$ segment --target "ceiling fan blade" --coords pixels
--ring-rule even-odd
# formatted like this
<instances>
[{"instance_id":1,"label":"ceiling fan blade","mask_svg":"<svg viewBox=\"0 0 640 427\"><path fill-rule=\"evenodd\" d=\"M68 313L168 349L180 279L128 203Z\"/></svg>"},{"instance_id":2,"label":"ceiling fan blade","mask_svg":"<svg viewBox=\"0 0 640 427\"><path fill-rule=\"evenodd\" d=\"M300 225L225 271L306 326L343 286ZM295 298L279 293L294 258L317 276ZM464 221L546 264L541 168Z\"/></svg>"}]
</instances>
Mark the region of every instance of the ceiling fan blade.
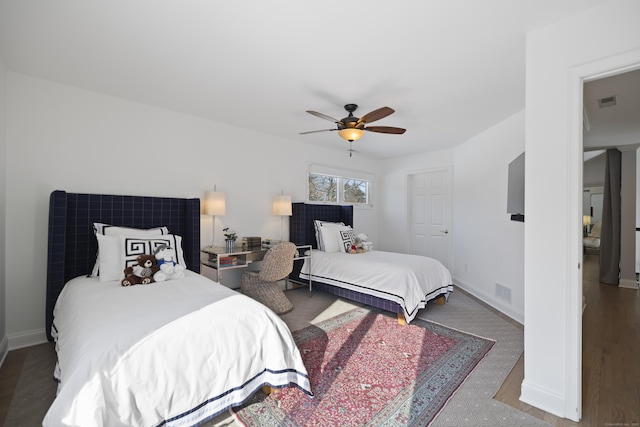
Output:
<instances>
[{"instance_id":1,"label":"ceiling fan blade","mask_svg":"<svg viewBox=\"0 0 640 427\"><path fill-rule=\"evenodd\" d=\"M395 134L404 134L407 130L403 128L384 126L372 126L370 127L366 127L362 130L380 133Z\"/></svg>"},{"instance_id":2,"label":"ceiling fan blade","mask_svg":"<svg viewBox=\"0 0 640 427\"><path fill-rule=\"evenodd\" d=\"M320 118L331 121L332 122L337 123L340 121L336 119L322 113L317 112L315 111L307 110L306 112Z\"/></svg>"},{"instance_id":3,"label":"ceiling fan blade","mask_svg":"<svg viewBox=\"0 0 640 427\"><path fill-rule=\"evenodd\" d=\"M358 124L363 123L370 123L381 119L395 112L396 111L389 107L382 107L378 109L370 112L366 114L358 120Z\"/></svg>"},{"instance_id":4,"label":"ceiling fan blade","mask_svg":"<svg viewBox=\"0 0 640 427\"><path fill-rule=\"evenodd\" d=\"M334 131L338 129L324 129L322 130L318 130L302 132L301 131L300 135L307 134L323 132L330 131Z\"/></svg>"}]
</instances>

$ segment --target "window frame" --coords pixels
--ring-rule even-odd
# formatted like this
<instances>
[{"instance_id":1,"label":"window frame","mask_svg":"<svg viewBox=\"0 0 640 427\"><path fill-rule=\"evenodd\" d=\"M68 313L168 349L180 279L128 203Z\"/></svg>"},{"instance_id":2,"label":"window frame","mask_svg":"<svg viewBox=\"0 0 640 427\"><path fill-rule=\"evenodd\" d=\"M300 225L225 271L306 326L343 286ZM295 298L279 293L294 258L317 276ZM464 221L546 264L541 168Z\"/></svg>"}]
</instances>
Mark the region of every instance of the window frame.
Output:
<instances>
[{"instance_id":1,"label":"window frame","mask_svg":"<svg viewBox=\"0 0 640 427\"><path fill-rule=\"evenodd\" d=\"M373 208L373 177L371 174L348 171L344 171L337 169L316 165L310 165L307 175L307 185L306 198L308 203L338 205L351 205L355 208ZM312 175L324 176L336 179L336 201L332 201L310 200L310 187L309 183ZM365 197L366 203L349 202L345 201L345 183L349 181L360 181L365 183Z\"/></svg>"}]
</instances>

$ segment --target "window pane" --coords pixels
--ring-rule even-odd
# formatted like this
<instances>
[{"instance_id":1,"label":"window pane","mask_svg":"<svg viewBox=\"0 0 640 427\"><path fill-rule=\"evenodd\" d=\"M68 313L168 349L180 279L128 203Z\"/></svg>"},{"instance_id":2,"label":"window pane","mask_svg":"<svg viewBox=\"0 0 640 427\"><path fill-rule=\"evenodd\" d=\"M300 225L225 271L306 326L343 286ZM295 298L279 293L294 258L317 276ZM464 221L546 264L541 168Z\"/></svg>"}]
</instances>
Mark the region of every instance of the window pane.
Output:
<instances>
[{"instance_id":1,"label":"window pane","mask_svg":"<svg viewBox=\"0 0 640 427\"><path fill-rule=\"evenodd\" d=\"M309 201L328 202L337 202L337 178L330 176L314 174L309 174Z\"/></svg>"},{"instance_id":2,"label":"window pane","mask_svg":"<svg viewBox=\"0 0 640 427\"><path fill-rule=\"evenodd\" d=\"M344 179L344 201L347 203L355 203L364 204L368 203L368 183L367 181L352 179Z\"/></svg>"}]
</instances>

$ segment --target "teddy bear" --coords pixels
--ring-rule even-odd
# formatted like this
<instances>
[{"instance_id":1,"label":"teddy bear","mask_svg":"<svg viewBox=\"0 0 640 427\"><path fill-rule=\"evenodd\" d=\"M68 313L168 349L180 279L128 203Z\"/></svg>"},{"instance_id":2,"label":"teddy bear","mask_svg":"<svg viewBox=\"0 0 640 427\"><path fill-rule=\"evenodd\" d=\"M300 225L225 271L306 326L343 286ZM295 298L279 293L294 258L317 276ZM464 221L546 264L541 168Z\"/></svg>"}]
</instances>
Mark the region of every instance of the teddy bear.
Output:
<instances>
[{"instance_id":1,"label":"teddy bear","mask_svg":"<svg viewBox=\"0 0 640 427\"><path fill-rule=\"evenodd\" d=\"M167 280L173 279L177 279L185 277L185 267L176 262L176 254L175 249L167 245L160 245L154 250L155 257L160 270L165 274Z\"/></svg>"},{"instance_id":2,"label":"teddy bear","mask_svg":"<svg viewBox=\"0 0 640 427\"><path fill-rule=\"evenodd\" d=\"M349 253L355 254L356 253L362 253L367 251L366 247L365 247L367 236L364 234L359 234L359 235L355 237L354 242L351 247L349 251Z\"/></svg>"},{"instance_id":3,"label":"teddy bear","mask_svg":"<svg viewBox=\"0 0 640 427\"><path fill-rule=\"evenodd\" d=\"M136 260L137 264L124 269L125 278L121 282L122 286L130 286L138 284L149 284L155 282L153 281L160 282L166 280L166 274L160 270L157 264L155 256L151 255L139 255Z\"/></svg>"},{"instance_id":4,"label":"teddy bear","mask_svg":"<svg viewBox=\"0 0 640 427\"><path fill-rule=\"evenodd\" d=\"M362 249L363 252L369 251L373 250L373 242L368 241L368 235L364 234L365 233L361 233L356 236L356 245L357 247Z\"/></svg>"}]
</instances>

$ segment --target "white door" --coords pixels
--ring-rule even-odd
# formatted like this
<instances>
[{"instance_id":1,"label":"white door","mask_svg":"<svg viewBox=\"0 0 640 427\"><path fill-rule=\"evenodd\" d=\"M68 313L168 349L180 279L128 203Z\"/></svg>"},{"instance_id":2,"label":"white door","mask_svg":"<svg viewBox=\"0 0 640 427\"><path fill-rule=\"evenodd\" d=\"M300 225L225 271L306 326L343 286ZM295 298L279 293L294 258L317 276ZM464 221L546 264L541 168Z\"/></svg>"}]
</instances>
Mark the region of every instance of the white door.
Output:
<instances>
[{"instance_id":1,"label":"white door","mask_svg":"<svg viewBox=\"0 0 640 427\"><path fill-rule=\"evenodd\" d=\"M413 174L408 175L409 251L414 254L426 256L436 259L449 269L451 265L450 259L451 237L451 169Z\"/></svg>"}]
</instances>

